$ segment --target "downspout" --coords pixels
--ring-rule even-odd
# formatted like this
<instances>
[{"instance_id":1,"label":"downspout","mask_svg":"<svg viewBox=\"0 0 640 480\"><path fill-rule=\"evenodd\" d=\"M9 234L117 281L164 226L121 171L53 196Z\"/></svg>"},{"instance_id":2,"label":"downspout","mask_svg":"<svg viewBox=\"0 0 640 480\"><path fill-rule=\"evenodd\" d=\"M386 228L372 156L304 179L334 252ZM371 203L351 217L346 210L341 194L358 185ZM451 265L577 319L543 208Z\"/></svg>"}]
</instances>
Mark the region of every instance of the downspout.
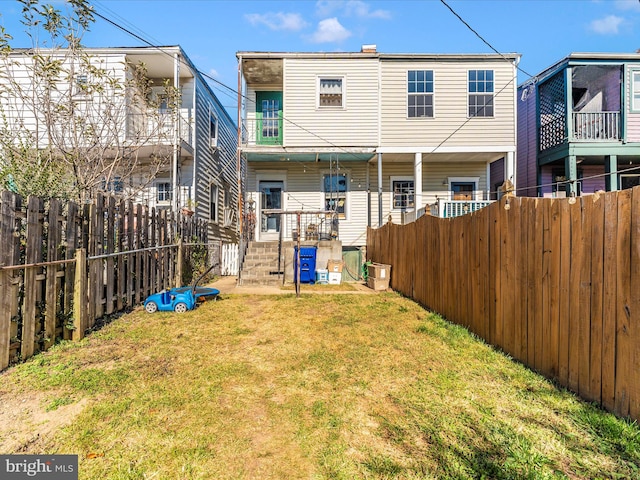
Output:
<instances>
[{"instance_id":1,"label":"downspout","mask_svg":"<svg viewBox=\"0 0 640 480\"><path fill-rule=\"evenodd\" d=\"M236 159L237 191L238 213L238 251L239 249L238 260L237 284L241 286L242 265L243 265L246 248L243 232L243 210L242 173L241 162L242 154L241 150L242 140L242 57L240 56L238 60L238 83L237 90L238 94L237 103L237 136Z\"/></svg>"}]
</instances>

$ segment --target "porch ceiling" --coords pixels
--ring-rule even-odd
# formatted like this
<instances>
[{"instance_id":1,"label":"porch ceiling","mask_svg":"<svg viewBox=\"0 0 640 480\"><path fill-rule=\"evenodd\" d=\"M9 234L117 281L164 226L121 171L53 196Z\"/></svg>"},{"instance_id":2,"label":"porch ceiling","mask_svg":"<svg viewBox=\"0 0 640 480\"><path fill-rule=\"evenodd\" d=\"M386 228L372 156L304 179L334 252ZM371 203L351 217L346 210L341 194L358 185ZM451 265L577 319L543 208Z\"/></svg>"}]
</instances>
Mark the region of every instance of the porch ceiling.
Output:
<instances>
[{"instance_id":1,"label":"porch ceiling","mask_svg":"<svg viewBox=\"0 0 640 480\"><path fill-rule=\"evenodd\" d=\"M245 152L246 159L250 162L318 162L322 161L327 162L331 160L335 161L336 159L342 162L348 162L352 161L365 162L371 159L374 154L367 152L366 153L360 152L324 153L309 152L301 153L277 153L251 152Z\"/></svg>"},{"instance_id":2,"label":"porch ceiling","mask_svg":"<svg viewBox=\"0 0 640 480\"><path fill-rule=\"evenodd\" d=\"M283 85L283 63L282 59L243 59L242 64L242 73L247 84L279 85Z\"/></svg>"},{"instance_id":3,"label":"porch ceiling","mask_svg":"<svg viewBox=\"0 0 640 480\"><path fill-rule=\"evenodd\" d=\"M445 153L422 153L422 163L428 163L468 162L489 163L500 159L505 156L504 152L450 152ZM385 163L414 163L415 153L384 153L382 160ZM370 162L376 162L378 158L373 158Z\"/></svg>"}]
</instances>

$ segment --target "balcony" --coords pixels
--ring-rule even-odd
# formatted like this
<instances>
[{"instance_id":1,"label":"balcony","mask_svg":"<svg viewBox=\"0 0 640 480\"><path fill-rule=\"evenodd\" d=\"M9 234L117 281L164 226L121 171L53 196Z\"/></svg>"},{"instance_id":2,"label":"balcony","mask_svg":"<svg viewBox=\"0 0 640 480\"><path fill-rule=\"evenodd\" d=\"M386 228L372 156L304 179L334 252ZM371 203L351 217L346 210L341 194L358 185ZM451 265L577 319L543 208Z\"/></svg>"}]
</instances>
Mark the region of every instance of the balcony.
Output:
<instances>
[{"instance_id":1,"label":"balcony","mask_svg":"<svg viewBox=\"0 0 640 480\"><path fill-rule=\"evenodd\" d=\"M242 127L242 134L241 141L243 147L252 146L265 146L274 145L281 146L283 135L283 118L250 118L243 120Z\"/></svg>"},{"instance_id":2,"label":"balcony","mask_svg":"<svg viewBox=\"0 0 640 480\"><path fill-rule=\"evenodd\" d=\"M617 141L621 140L620 116L620 112L616 111L606 111L602 112L573 113L573 133L572 140L575 141L601 142Z\"/></svg>"},{"instance_id":3,"label":"balcony","mask_svg":"<svg viewBox=\"0 0 640 480\"><path fill-rule=\"evenodd\" d=\"M174 113L167 111L161 111L149 113L129 113L127 116L127 124L126 129L128 141L139 142L145 144L157 143L162 144L173 144L174 140ZM178 131L179 141L191 145L193 141L189 109L180 109L178 116Z\"/></svg>"}]
</instances>

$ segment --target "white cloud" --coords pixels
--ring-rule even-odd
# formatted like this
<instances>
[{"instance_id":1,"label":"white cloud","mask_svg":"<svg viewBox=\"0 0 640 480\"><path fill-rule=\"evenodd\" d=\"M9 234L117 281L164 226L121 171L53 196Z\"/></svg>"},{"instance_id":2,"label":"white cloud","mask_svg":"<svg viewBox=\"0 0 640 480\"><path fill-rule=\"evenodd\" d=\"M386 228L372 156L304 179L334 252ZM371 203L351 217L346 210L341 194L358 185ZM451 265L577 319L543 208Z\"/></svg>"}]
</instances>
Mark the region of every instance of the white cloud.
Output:
<instances>
[{"instance_id":1,"label":"white cloud","mask_svg":"<svg viewBox=\"0 0 640 480\"><path fill-rule=\"evenodd\" d=\"M316 3L316 14L321 17L325 17L342 8L345 2L340 0L318 0Z\"/></svg>"},{"instance_id":2,"label":"white cloud","mask_svg":"<svg viewBox=\"0 0 640 480\"><path fill-rule=\"evenodd\" d=\"M372 10L369 4L361 0L318 0L316 3L316 14L321 17L326 17L340 11L343 15L360 18L370 18L387 19L391 18L391 13L387 10L378 9L376 10Z\"/></svg>"},{"instance_id":3,"label":"white cloud","mask_svg":"<svg viewBox=\"0 0 640 480\"><path fill-rule=\"evenodd\" d=\"M591 30L598 34L606 35L611 34L618 34L620 25L623 23L623 18L619 17L615 15L610 15L608 16L591 22L590 27Z\"/></svg>"},{"instance_id":4,"label":"white cloud","mask_svg":"<svg viewBox=\"0 0 640 480\"><path fill-rule=\"evenodd\" d=\"M350 37L352 33L341 25L337 18L333 17L320 21L316 30L310 38L313 43L323 43L340 42Z\"/></svg>"},{"instance_id":5,"label":"white cloud","mask_svg":"<svg viewBox=\"0 0 640 480\"><path fill-rule=\"evenodd\" d=\"M278 13L254 14L246 14L245 17L252 25L257 25L262 24L273 30L298 31L304 28L308 25L300 15L296 13L292 13L276 12Z\"/></svg>"},{"instance_id":6,"label":"white cloud","mask_svg":"<svg viewBox=\"0 0 640 480\"><path fill-rule=\"evenodd\" d=\"M348 15L357 17L362 18L371 18L388 19L392 17L389 11L380 9L371 11L370 5L360 0L349 0L345 6L345 13Z\"/></svg>"},{"instance_id":7,"label":"white cloud","mask_svg":"<svg viewBox=\"0 0 640 480\"><path fill-rule=\"evenodd\" d=\"M640 12L640 2L637 0L616 0L615 4L618 9L621 10L628 10Z\"/></svg>"},{"instance_id":8,"label":"white cloud","mask_svg":"<svg viewBox=\"0 0 640 480\"><path fill-rule=\"evenodd\" d=\"M217 70L212 68L212 69L209 70L208 75L212 77L219 77L219 74Z\"/></svg>"}]
</instances>

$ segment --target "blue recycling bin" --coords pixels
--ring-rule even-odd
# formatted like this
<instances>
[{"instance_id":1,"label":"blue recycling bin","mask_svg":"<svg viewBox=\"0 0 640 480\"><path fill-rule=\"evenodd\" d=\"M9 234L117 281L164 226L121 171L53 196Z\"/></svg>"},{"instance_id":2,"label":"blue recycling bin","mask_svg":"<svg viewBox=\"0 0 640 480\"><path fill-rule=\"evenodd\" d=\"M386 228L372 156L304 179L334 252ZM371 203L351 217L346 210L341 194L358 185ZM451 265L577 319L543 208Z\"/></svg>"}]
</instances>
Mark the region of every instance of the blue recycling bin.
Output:
<instances>
[{"instance_id":1,"label":"blue recycling bin","mask_svg":"<svg viewBox=\"0 0 640 480\"><path fill-rule=\"evenodd\" d=\"M297 264L298 252L298 248L297 245L294 249L294 282L297 282L298 276L299 274L300 283L304 283L315 284L316 257L317 247L300 247L300 265Z\"/></svg>"}]
</instances>

